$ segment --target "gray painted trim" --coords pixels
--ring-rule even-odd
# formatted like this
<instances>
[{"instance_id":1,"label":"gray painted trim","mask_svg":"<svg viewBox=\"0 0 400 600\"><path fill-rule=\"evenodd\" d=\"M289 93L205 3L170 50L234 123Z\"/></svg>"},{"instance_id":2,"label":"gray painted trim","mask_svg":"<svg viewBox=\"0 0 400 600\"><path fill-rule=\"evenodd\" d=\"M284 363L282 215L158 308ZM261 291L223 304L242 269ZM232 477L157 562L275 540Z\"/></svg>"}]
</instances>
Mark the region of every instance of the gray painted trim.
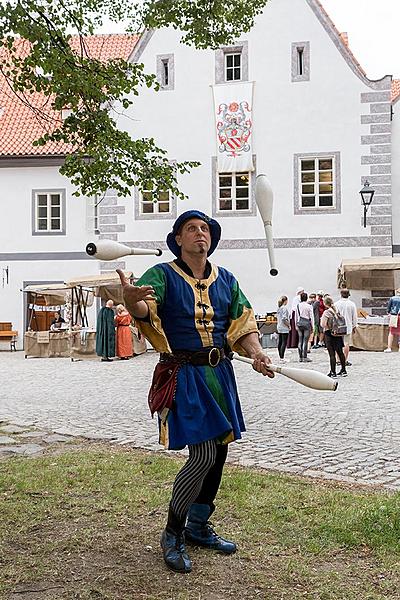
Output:
<instances>
[{"instance_id":1,"label":"gray painted trim","mask_svg":"<svg viewBox=\"0 0 400 600\"><path fill-rule=\"evenodd\" d=\"M371 175L378 174L391 174L391 165L374 165L370 167L370 169Z\"/></svg>"},{"instance_id":2,"label":"gray painted trim","mask_svg":"<svg viewBox=\"0 0 400 600\"><path fill-rule=\"evenodd\" d=\"M157 80L160 86L160 91L169 91L174 90L175 86L175 75L174 58L174 54L160 54L156 56L156 72ZM164 61L168 61L168 84L166 85L163 84L163 65Z\"/></svg>"},{"instance_id":3,"label":"gray painted trim","mask_svg":"<svg viewBox=\"0 0 400 600\"><path fill-rule=\"evenodd\" d=\"M387 133L391 133L392 129L392 127L391 123L386 123L388 124L371 124L370 127L370 133L373 134Z\"/></svg>"},{"instance_id":4,"label":"gray painted trim","mask_svg":"<svg viewBox=\"0 0 400 600\"><path fill-rule=\"evenodd\" d=\"M370 106L370 113L372 114L376 114L387 113L391 114L391 106L390 102L386 102L382 103L371 103Z\"/></svg>"},{"instance_id":5,"label":"gray painted trim","mask_svg":"<svg viewBox=\"0 0 400 600\"><path fill-rule=\"evenodd\" d=\"M361 185L363 186L365 182L366 178L368 181L372 186L375 190L375 184L391 184L391 174L386 174L372 175L372 174L368 176L362 176L360 180ZM390 194L388 194L388 198L389 204L391 201ZM375 197L374 195L373 202L374 203L375 201ZM361 200L361 195L360 198Z\"/></svg>"},{"instance_id":6,"label":"gray painted trim","mask_svg":"<svg viewBox=\"0 0 400 600\"><path fill-rule=\"evenodd\" d=\"M375 124L379 123L383 124L390 123L391 121L391 117L390 113L385 113L383 114L375 114L361 115L361 124Z\"/></svg>"},{"instance_id":7,"label":"gray painted trim","mask_svg":"<svg viewBox=\"0 0 400 600\"><path fill-rule=\"evenodd\" d=\"M361 156L361 165L380 164L390 164L391 162L391 154L387 154L383 155L367 155Z\"/></svg>"},{"instance_id":8,"label":"gray painted trim","mask_svg":"<svg viewBox=\"0 0 400 600\"><path fill-rule=\"evenodd\" d=\"M177 199L175 195L170 192L170 212L166 213L159 213L141 214L139 210L140 204L140 192L138 188L135 188L133 202L134 200L134 213L135 221L146 220L175 220L177 217Z\"/></svg>"},{"instance_id":9,"label":"gray painted trim","mask_svg":"<svg viewBox=\"0 0 400 600\"><path fill-rule=\"evenodd\" d=\"M292 42L291 47L291 82L301 82L310 80L310 44L309 40L304 42ZM298 51L301 47L303 50L303 74L298 74L299 68Z\"/></svg>"},{"instance_id":10,"label":"gray painted trim","mask_svg":"<svg viewBox=\"0 0 400 600\"><path fill-rule=\"evenodd\" d=\"M319 0L305 0L318 19L328 34L334 44L348 65L361 81L369 87L375 90L391 90L391 76L387 75L378 80L371 80L366 77L355 60L354 57L340 37L331 20L321 6Z\"/></svg>"},{"instance_id":11,"label":"gray painted trim","mask_svg":"<svg viewBox=\"0 0 400 600\"><path fill-rule=\"evenodd\" d=\"M255 186L257 173L256 166L256 155L252 156L254 169L251 171L250 180L250 207L248 211L224 211L218 210L217 185L217 177L218 173L217 164L217 157L215 156L211 157L211 186L212 208L212 216L220 218L229 217L249 217L257 215L257 208L255 198Z\"/></svg>"},{"instance_id":12,"label":"gray painted trim","mask_svg":"<svg viewBox=\"0 0 400 600\"><path fill-rule=\"evenodd\" d=\"M46 260L57 261L80 260L93 260L93 258L88 256L85 252L16 252L14 253L0 253L0 261L42 261ZM48 283L48 281L44 281L43 283Z\"/></svg>"},{"instance_id":13,"label":"gray painted trim","mask_svg":"<svg viewBox=\"0 0 400 600\"><path fill-rule=\"evenodd\" d=\"M0 156L0 168L11 168L34 167L61 166L64 164L65 159L65 155L60 155L58 156Z\"/></svg>"},{"instance_id":14,"label":"gray painted trim","mask_svg":"<svg viewBox=\"0 0 400 600\"><path fill-rule=\"evenodd\" d=\"M138 62L142 54L147 46L155 31L155 29L150 29L144 31L141 35L139 40L135 46L131 54L128 59L128 62L132 63L134 62Z\"/></svg>"},{"instance_id":15,"label":"gray painted trim","mask_svg":"<svg viewBox=\"0 0 400 600\"><path fill-rule=\"evenodd\" d=\"M66 236L66 190L63 188L48 188L46 189L32 189L31 217L32 231L32 236ZM36 221L35 217L36 209L36 195L41 193L46 194L60 194L61 198L61 209L62 229L59 231L36 231Z\"/></svg>"},{"instance_id":16,"label":"gray painted trim","mask_svg":"<svg viewBox=\"0 0 400 600\"><path fill-rule=\"evenodd\" d=\"M374 236L348 237L283 238L274 238L274 247L278 249L291 248L328 248L337 247L348 248L359 247L384 248L389 246L393 251L393 253L400 253L400 245L392 245L391 236L379 235ZM95 260L84 252L58 252L48 253L45 252L41 253L0 253L0 261L16 262L19 261L37 261L50 260L54 261L77 260ZM256 249L263 249L267 248L267 243L265 238L258 239L235 239L221 240L218 246L219 250ZM161 240L137 240L133 241L125 242L126 245L141 248L159 248L166 252L167 248L165 241ZM36 281L32 283L49 283L48 281L38 282ZM27 285L32 282L26 282Z\"/></svg>"},{"instance_id":17,"label":"gray painted trim","mask_svg":"<svg viewBox=\"0 0 400 600\"><path fill-rule=\"evenodd\" d=\"M233 83L241 81L248 81L249 76L248 74L249 70L248 63L248 41L238 41L235 45L223 47L215 50L215 83L218 84ZM241 79L234 81L226 81L225 72L225 55L233 52L241 53Z\"/></svg>"},{"instance_id":18,"label":"gray painted trim","mask_svg":"<svg viewBox=\"0 0 400 600\"><path fill-rule=\"evenodd\" d=\"M361 93L361 103L382 102L390 102L391 100L391 93L388 89L388 91L380 92L373 92Z\"/></svg>"},{"instance_id":19,"label":"gray painted trim","mask_svg":"<svg viewBox=\"0 0 400 600\"><path fill-rule=\"evenodd\" d=\"M301 153L294 154L293 164L294 190L294 215L310 215L341 214L341 169L340 152L334 150L333 152ZM335 206L327 208L302 208L300 204L300 172L299 163L301 158L332 158L334 159L334 198Z\"/></svg>"},{"instance_id":20,"label":"gray painted trim","mask_svg":"<svg viewBox=\"0 0 400 600\"><path fill-rule=\"evenodd\" d=\"M391 135L382 135L376 134L378 135L365 135L361 136L361 144L363 145L368 144L366 145L375 144L390 144L391 142Z\"/></svg>"},{"instance_id":21,"label":"gray painted trim","mask_svg":"<svg viewBox=\"0 0 400 600\"><path fill-rule=\"evenodd\" d=\"M352 247L381 247L385 245L389 238L386 236L367 236L353 237L350 236L346 237L330 237L296 238L274 238L274 248L309 248ZM217 248L223 250L252 249L262 249L267 248L267 243L265 238L258 238L256 239L235 239L221 240ZM127 245L135 247L150 248L161 248L163 251L167 249L165 242L151 240L143 241L135 241L123 242Z\"/></svg>"},{"instance_id":22,"label":"gray painted trim","mask_svg":"<svg viewBox=\"0 0 400 600\"><path fill-rule=\"evenodd\" d=\"M371 251L371 256L392 256L392 251L391 247L385 248L381 248L377 247L379 248L372 248Z\"/></svg>"}]
</instances>

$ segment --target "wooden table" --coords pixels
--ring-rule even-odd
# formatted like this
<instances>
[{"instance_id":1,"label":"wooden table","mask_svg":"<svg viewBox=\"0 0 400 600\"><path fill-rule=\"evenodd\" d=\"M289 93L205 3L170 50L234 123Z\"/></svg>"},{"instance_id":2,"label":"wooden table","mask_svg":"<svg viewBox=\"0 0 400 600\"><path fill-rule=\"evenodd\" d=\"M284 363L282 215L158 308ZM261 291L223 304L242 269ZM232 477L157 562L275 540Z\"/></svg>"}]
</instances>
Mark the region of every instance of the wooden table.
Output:
<instances>
[{"instance_id":1,"label":"wooden table","mask_svg":"<svg viewBox=\"0 0 400 600\"><path fill-rule=\"evenodd\" d=\"M1 330L0 333L0 341L9 342L10 342L10 351L16 351L16 340L18 336L18 331L12 330L6 331L8 330Z\"/></svg>"}]
</instances>

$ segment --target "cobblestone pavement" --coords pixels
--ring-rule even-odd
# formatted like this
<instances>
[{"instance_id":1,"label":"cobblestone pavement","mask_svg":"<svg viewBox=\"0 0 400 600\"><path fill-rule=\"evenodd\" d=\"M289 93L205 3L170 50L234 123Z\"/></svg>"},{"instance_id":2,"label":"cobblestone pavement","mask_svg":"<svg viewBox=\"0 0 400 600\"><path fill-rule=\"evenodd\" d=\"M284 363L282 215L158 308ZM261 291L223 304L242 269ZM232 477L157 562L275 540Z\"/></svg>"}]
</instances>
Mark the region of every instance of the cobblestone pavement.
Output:
<instances>
[{"instance_id":1,"label":"cobblestone pavement","mask_svg":"<svg viewBox=\"0 0 400 600\"><path fill-rule=\"evenodd\" d=\"M350 357L353 364L346 379L340 379L338 392L318 392L296 384L281 375L271 381L257 374L246 364L234 362L247 428L242 441L231 445L229 456L231 462L304 475L371 484L379 484L392 489L400 489L400 430L399 391L400 354L353 352ZM159 449L156 421L151 419L147 406L147 392L157 355L151 352L131 360L103 363L93 360L72 362L68 359L24 359L23 353L0 352L0 420L23 427L34 427L64 435L106 439L122 444L129 443L148 449ZM311 352L312 364L297 364L294 350L290 355L292 366L328 372L328 357L325 350L321 349ZM276 349L269 352L276 363Z\"/></svg>"}]
</instances>

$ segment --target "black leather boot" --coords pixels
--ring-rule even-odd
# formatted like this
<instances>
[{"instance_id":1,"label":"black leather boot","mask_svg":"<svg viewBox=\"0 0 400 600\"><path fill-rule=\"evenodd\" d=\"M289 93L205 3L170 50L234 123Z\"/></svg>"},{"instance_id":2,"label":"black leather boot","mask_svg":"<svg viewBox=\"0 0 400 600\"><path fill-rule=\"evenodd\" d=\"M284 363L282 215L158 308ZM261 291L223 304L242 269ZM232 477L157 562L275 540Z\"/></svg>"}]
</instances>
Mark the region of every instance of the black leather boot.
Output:
<instances>
[{"instance_id":1,"label":"black leather boot","mask_svg":"<svg viewBox=\"0 0 400 600\"><path fill-rule=\"evenodd\" d=\"M237 548L236 544L217 535L208 519L213 509L208 504L198 504L194 503L190 508L188 514L188 518L185 530L185 536L187 540L193 543L206 548L212 549L225 554L231 554L235 552Z\"/></svg>"},{"instance_id":2,"label":"black leather boot","mask_svg":"<svg viewBox=\"0 0 400 600\"><path fill-rule=\"evenodd\" d=\"M170 507L169 509L167 525L161 536L161 548L162 546L164 560L166 564L171 570L182 573L187 573L191 571L192 567L191 561L185 549L184 540L184 520L182 521L177 517Z\"/></svg>"}]
</instances>

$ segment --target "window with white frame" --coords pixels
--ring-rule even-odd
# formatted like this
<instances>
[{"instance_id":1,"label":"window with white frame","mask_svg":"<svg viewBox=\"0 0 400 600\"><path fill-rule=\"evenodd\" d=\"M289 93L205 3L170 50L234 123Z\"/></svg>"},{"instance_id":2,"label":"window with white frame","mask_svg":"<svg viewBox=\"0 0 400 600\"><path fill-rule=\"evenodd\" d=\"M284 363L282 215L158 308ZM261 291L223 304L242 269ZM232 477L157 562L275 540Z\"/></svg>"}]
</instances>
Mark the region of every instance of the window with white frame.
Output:
<instances>
[{"instance_id":1,"label":"window with white frame","mask_svg":"<svg viewBox=\"0 0 400 600\"><path fill-rule=\"evenodd\" d=\"M241 52L237 52L233 53L225 53L225 78L227 82L232 81L240 81L242 78L241 60L242 58Z\"/></svg>"},{"instance_id":2,"label":"window with white frame","mask_svg":"<svg viewBox=\"0 0 400 600\"><path fill-rule=\"evenodd\" d=\"M167 214L171 213L170 191L162 191L157 194L152 191L142 191L140 199L140 215L163 214Z\"/></svg>"},{"instance_id":3,"label":"window with white frame","mask_svg":"<svg viewBox=\"0 0 400 600\"><path fill-rule=\"evenodd\" d=\"M217 210L225 212L248 211L250 210L250 199L251 195L250 186L250 172L239 172L237 173L220 173L217 175L218 179L218 203Z\"/></svg>"},{"instance_id":4,"label":"window with white frame","mask_svg":"<svg viewBox=\"0 0 400 600\"><path fill-rule=\"evenodd\" d=\"M335 167L333 155L324 157L317 157L313 158L309 157L300 158L299 171L300 183L299 181L300 197L300 208L305 209L309 208L316 209L333 208L335 205L335 175L334 171Z\"/></svg>"},{"instance_id":5,"label":"window with white frame","mask_svg":"<svg viewBox=\"0 0 400 600\"><path fill-rule=\"evenodd\" d=\"M33 232L34 235L47 234L65 234L65 190L33 190L33 212L32 216Z\"/></svg>"},{"instance_id":6,"label":"window with white frame","mask_svg":"<svg viewBox=\"0 0 400 600\"><path fill-rule=\"evenodd\" d=\"M243 81L248 81L248 41L240 41L233 46L222 47L216 50L215 51L215 84L224 84L228 82Z\"/></svg>"}]
</instances>

